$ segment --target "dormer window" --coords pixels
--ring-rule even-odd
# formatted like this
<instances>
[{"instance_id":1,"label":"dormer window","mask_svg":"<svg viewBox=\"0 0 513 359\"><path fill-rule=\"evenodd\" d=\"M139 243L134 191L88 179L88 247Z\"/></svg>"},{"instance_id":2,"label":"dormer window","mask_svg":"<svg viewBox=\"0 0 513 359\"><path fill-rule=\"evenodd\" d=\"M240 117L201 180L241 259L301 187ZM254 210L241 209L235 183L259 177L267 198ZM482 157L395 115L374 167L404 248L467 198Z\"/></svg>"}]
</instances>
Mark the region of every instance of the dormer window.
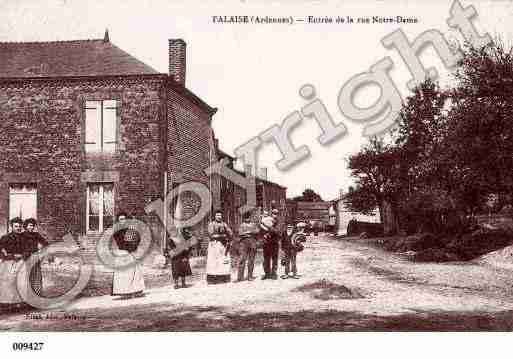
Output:
<instances>
[{"instance_id":1,"label":"dormer window","mask_svg":"<svg viewBox=\"0 0 513 359\"><path fill-rule=\"evenodd\" d=\"M86 152L103 152L112 153L116 150L117 136L117 100L101 100L99 101L85 101L85 148Z\"/></svg>"}]
</instances>

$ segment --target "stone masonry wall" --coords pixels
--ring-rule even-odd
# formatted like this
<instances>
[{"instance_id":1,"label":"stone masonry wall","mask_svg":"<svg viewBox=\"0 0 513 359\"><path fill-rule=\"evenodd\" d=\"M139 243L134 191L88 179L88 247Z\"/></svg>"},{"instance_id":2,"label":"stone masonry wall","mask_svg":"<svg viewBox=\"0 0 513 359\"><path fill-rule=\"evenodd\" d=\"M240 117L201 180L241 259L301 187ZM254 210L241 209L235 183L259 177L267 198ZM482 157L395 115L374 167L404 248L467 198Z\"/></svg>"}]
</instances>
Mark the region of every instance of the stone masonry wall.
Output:
<instances>
[{"instance_id":1,"label":"stone masonry wall","mask_svg":"<svg viewBox=\"0 0 513 359\"><path fill-rule=\"evenodd\" d=\"M40 80L5 83L0 84L0 187L0 233L5 233L8 219L8 201L9 183L29 182L36 183L38 196L37 209L40 228L52 239L58 239L69 230L80 233L85 233L86 182L114 182L115 211L123 210L136 214L144 213L145 204L163 194L163 173L165 150L164 146L166 129L163 79L155 77L149 78L117 77L113 78L78 80ZM114 155L86 154L84 146L85 100L118 99L118 143Z\"/></svg>"},{"instance_id":2,"label":"stone masonry wall","mask_svg":"<svg viewBox=\"0 0 513 359\"><path fill-rule=\"evenodd\" d=\"M214 176L206 176L204 170L217 160L213 139L213 132L210 124L212 116L204 109L179 93L170 86L167 93L168 97L167 103L168 119L168 143L167 147L168 153L168 189L174 188L180 183L191 181L199 182L208 187L213 192L212 199L218 198L215 193L219 191L218 179ZM180 197L183 218L189 218L195 214L200 206L199 197L190 192L183 192ZM201 244L198 248L198 253L205 253L207 242L207 225L211 218L211 212L199 223L192 227L192 231L200 239Z\"/></svg>"}]
</instances>

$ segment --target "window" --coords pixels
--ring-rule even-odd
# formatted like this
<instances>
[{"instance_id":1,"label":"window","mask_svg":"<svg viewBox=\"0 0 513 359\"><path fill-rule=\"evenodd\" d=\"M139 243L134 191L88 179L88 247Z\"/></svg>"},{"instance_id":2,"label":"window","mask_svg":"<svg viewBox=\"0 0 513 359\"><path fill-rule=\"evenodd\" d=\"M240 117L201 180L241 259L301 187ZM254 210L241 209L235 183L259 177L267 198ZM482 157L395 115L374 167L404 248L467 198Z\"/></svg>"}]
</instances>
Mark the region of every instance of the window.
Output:
<instances>
[{"instance_id":1,"label":"window","mask_svg":"<svg viewBox=\"0 0 513 359\"><path fill-rule=\"evenodd\" d=\"M19 217L24 220L28 218L37 218L37 184L28 184L18 183L16 184L9 184L9 219Z\"/></svg>"},{"instance_id":2,"label":"window","mask_svg":"<svg viewBox=\"0 0 513 359\"><path fill-rule=\"evenodd\" d=\"M116 132L117 126L117 118L116 114L117 108L117 104L116 100L105 100L101 101L85 101L85 148L87 152L114 152L117 140Z\"/></svg>"},{"instance_id":3,"label":"window","mask_svg":"<svg viewBox=\"0 0 513 359\"><path fill-rule=\"evenodd\" d=\"M114 202L113 183L89 183L87 187L87 192L86 211L87 215L86 222L88 232L102 232L108 228L112 227L114 219Z\"/></svg>"}]
</instances>

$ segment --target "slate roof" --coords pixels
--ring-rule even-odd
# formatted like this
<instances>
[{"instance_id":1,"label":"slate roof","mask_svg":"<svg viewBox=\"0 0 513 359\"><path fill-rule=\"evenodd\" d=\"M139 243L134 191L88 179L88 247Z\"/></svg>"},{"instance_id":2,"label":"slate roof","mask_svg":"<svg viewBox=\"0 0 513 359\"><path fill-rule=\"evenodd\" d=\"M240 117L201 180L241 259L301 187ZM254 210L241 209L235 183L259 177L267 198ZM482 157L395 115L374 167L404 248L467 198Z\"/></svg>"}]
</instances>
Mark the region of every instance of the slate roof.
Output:
<instances>
[{"instance_id":1,"label":"slate roof","mask_svg":"<svg viewBox=\"0 0 513 359\"><path fill-rule=\"evenodd\" d=\"M331 206L331 202L329 201L321 201L313 202L301 201L297 201L297 204L298 210L326 210Z\"/></svg>"},{"instance_id":2,"label":"slate roof","mask_svg":"<svg viewBox=\"0 0 513 359\"><path fill-rule=\"evenodd\" d=\"M275 182L271 182L273 181L263 179L257 176L256 178L255 176L256 183L264 183L276 186L282 189L287 189L287 187L285 187ZM244 177L246 177L246 173L243 171L238 170L234 168L233 171Z\"/></svg>"},{"instance_id":3,"label":"slate roof","mask_svg":"<svg viewBox=\"0 0 513 359\"><path fill-rule=\"evenodd\" d=\"M0 78L36 78L59 77L104 76L119 75L140 75L159 74L159 72L112 44L107 37L103 39L45 42L0 42Z\"/></svg>"},{"instance_id":4,"label":"slate roof","mask_svg":"<svg viewBox=\"0 0 513 359\"><path fill-rule=\"evenodd\" d=\"M233 161L236 159L234 156L230 155L229 154L218 147L217 150L218 156L222 158L226 157Z\"/></svg>"}]
</instances>

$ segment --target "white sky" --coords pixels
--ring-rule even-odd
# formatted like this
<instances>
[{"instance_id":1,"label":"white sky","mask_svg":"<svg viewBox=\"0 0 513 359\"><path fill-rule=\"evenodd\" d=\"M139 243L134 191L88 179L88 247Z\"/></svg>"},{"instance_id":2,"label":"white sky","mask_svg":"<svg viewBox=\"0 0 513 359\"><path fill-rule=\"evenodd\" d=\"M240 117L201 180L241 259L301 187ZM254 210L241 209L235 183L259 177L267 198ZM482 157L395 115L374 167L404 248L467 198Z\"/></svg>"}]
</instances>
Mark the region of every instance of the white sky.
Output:
<instances>
[{"instance_id":1,"label":"white sky","mask_svg":"<svg viewBox=\"0 0 513 359\"><path fill-rule=\"evenodd\" d=\"M0 1L0 41L42 41L102 38L105 28L109 29L110 41L161 72L168 72L168 38L183 38L187 43L187 87L219 111L214 118L214 129L223 149L232 155L234 149L272 125L280 123L289 114L307 103L299 97L298 91L302 84L311 83L316 87L318 96L326 105L336 123L344 121L350 133L328 147L320 146L316 139L321 132L314 121L306 119L294 131L291 137L296 146L304 144L310 148L311 157L288 171L280 172L273 164L280 159L280 153L273 144L267 144L260 152L260 164L268 167L269 178L288 187L288 196L300 194L305 187L311 187L326 199L333 199L341 188L346 189L351 182L344 158L358 151L365 140L361 135L362 125L351 123L341 115L337 105L337 97L342 85L351 77L366 70L385 56L391 56L395 65L391 74L403 97L407 96L406 83L411 77L405 65L395 51L385 49L379 41L400 26L392 24L355 25L339 24L252 25L214 24L211 19L212 15L327 16L417 16L420 23L400 25L411 41L423 31L434 29L458 37L445 23L452 1L440 0L420 4L407 0L383 1L308 1L304 0L260 1L154 1L24 1ZM474 22L481 33L488 32L493 36L497 34L511 42L513 1L462 1L463 6L474 5L479 13ZM443 79L447 73L431 48L422 55L426 67L436 66ZM360 106L373 104L379 93L375 88L359 95L357 101Z\"/></svg>"}]
</instances>

